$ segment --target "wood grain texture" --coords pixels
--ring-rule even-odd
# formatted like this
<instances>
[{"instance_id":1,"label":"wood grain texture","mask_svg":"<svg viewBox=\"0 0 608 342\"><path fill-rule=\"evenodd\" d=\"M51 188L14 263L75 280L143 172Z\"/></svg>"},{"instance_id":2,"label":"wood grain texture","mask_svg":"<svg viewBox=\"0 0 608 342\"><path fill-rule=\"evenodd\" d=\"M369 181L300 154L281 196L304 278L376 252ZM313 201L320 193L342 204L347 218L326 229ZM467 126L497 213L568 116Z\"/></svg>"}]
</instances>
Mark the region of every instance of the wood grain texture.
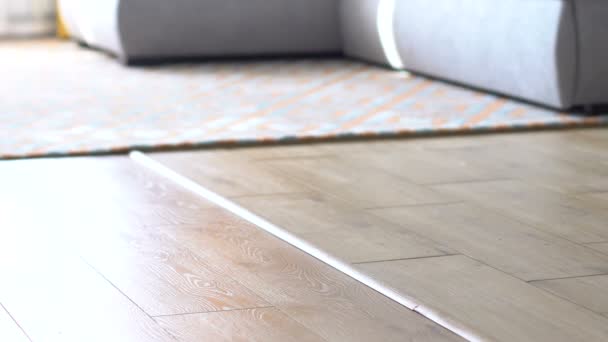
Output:
<instances>
[{"instance_id":1,"label":"wood grain texture","mask_svg":"<svg viewBox=\"0 0 608 342\"><path fill-rule=\"evenodd\" d=\"M336 198L320 193L305 193L299 194L266 196L244 197L236 199L239 204L279 226L297 235L346 261L355 263L394 259L411 258L451 254L455 252L440 244L404 230L391 223L376 216L354 208Z\"/></svg>"},{"instance_id":2,"label":"wood grain texture","mask_svg":"<svg viewBox=\"0 0 608 342\"><path fill-rule=\"evenodd\" d=\"M30 340L0 303L0 341L19 342L26 342Z\"/></svg>"},{"instance_id":3,"label":"wood grain texture","mask_svg":"<svg viewBox=\"0 0 608 342\"><path fill-rule=\"evenodd\" d=\"M595 243L589 244L586 246L595 250L608 255L608 242L604 243Z\"/></svg>"},{"instance_id":4,"label":"wood grain texture","mask_svg":"<svg viewBox=\"0 0 608 342\"><path fill-rule=\"evenodd\" d=\"M373 150L349 155L346 158L362 163L372 164L386 172L414 183L423 185L428 184L464 182L473 181L502 179L508 177L508 173L492 168L488 168L475 160L459 158L450 151L432 150L403 144L400 148L388 149L379 153Z\"/></svg>"},{"instance_id":5,"label":"wood grain texture","mask_svg":"<svg viewBox=\"0 0 608 342\"><path fill-rule=\"evenodd\" d=\"M450 156L462 162L470 163L490 174L494 174L499 178L508 178L521 180L531 184L539 185L558 192L572 194L588 192L608 191L608 168L602 162L606 154L595 149L589 150L584 143L579 140L570 140L568 135L563 136L559 134L545 135L541 134L533 135L520 134L522 135L511 135L511 139L500 145L486 145L482 143L462 149L448 149Z\"/></svg>"},{"instance_id":6,"label":"wood grain texture","mask_svg":"<svg viewBox=\"0 0 608 342\"><path fill-rule=\"evenodd\" d=\"M174 341L174 338L167 333L155 322L111 284L84 262L73 251L72 246L54 232L55 225L43 217L31 215L31 202L14 201L9 214L5 213L0 218L0 263L3 279L0 283L0 300L28 335L35 341ZM2 197L10 195L2 192Z\"/></svg>"},{"instance_id":7,"label":"wood grain texture","mask_svg":"<svg viewBox=\"0 0 608 342\"><path fill-rule=\"evenodd\" d=\"M598 211L608 210L608 192L602 192L598 193L589 193L578 195L577 198L579 200L588 208L597 208Z\"/></svg>"},{"instance_id":8,"label":"wood grain texture","mask_svg":"<svg viewBox=\"0 0 608 342\"><path fill-rule=\"evenodd\" d=\"M526 281L533 280L600 274L608 273L608 258L585 247L537 229L473 204L464 203L438 206L423 206L381 209L373 211L379 216L400 224L406 230L413 231L434 241L438 241L459 252Z\"/></svg>"},{"instance_id":9,"label":"wood grain texture","mask_svg":"<svg viewBox=\"0 0 608 342\"><path fill-rule=\"evenodd\" d=\"M213 214L202 215L198 224L192 226L158 227L178 241L182 241L197 252L201 257L215 264L229 274L238 274L240 282L257 293L270 303L303 326L329 341L366 341L373 340L394 341L461 340L453 334L341 273L282 242L255 227L245 224L238 218L219 210L212 210Z\"/></svg>"},{"instance_id":10,"label":"wood grain texture","mask_svg":"<svg viewBox=\"0 0 608 342\"><path fill-rule=\"evenodd\" d=\"M378 279L415 298L424 306L471 331L475 332L485 340L499 341L605 341L608 337L608 319L524 282L464 256L447 256L441 257L369 264L358 266Z\"/></svg>"},{"instance_id":11,"label":"wood grain texture","mask_svg":"<svg viewBox=\"0 0 608 342\"><path fill-rule=\"evenodd\" d=\"M434 190L465 200L474 202L483 207L493 209L535 227L578 243L602 242L608 240L608 212L591 211L585 208L584 204L578 201L572 196L553 191L516 180L504 181L481 182L461 184L452 184L433 186Z\"/></svg>"},{"instance_id":12,"label":"wood grain texture","mask_svg":"<svg viewBox=\"0 0 608 342\"><path fill-rule=\"evenodd\" d=\"M375 168L365 163L359 163L338 158L315 158L309 159L268 161L266 165L316 191L336 196L358 208L367 208L391 206L450 202L449 196L442 196L430 189L399 178Z\"/></svg>"},{"instance_id":13,"label":"wood grain texture","mask_svg":"<svg viewBox=\"0 0 608 342\"><path fill-rule=\"evenodd\" d=\"M290 342L316 342L325 340L299 324L280 311L274 308L259 308L202 314L169 316L155 318L159 323L180 341L185 342L215 341L236 342L240 341L245 342Z\"/></svg>"},{"instance_id":14,"label":"wood grain texture","mask_svg":"<svg viewBox=\"0 0 608 342\"><path fill-rule=\"evenodd\" d=\"M80 256L147 313L152 316L185 313L194 313L264 306L269 304L229 276L215 274L211 265L174 241L159 234L154 234L145 227L173 223L177 217L195 217L196 210L210 205L186 191L151 173L126 159L108 158L108 159L70 161L61 174L62 179L72 179L72 182L59 182L47 185L46 193L62 193L61 197L50 199L44 211L49 214L39 213L49 224L56 227L54 232L68 243L72 241L72 248Z\"/></svg>"},{"instance_id":15,"label":"wood grain texture","mask_svg":"<svg viewBox=\"0 0 608 342\"><path fill-rule=\"evenodd\" d=\"M221 159L229 155L259 165L275 177L286 179L303 187L303 191L284 194L255 193L253 188L247 196L232 196L240 204L343 259L373 267L377 263L365 263L394 255L407 258L412 245L394 234L395 228L409 235L413 233L453 251L487 263L477 280L467 293L474 304L477 291L481 294L480 310L446 298L447 309L455 325L467 323L466 327L478 332L494 331L504 340L518 340L512 336L542 341L553 337L596 340L605 338L596 328L598 315L574 314L582 326L591 327L588 334L569 326L562 305L568 301L510 277L507 272L524 280L570 277L604 273L608 265L601 242L608 242L608 214L602 197L608 184L608 131L602 129L411 139L319 144L293 150L293 154L285 147L223 151L215 156ZM434 288L437 303L441 305L441 296L454 293L450 272L445 273L438 267L429 266L426 272L436 271L437 281L425 287ZM375 209L372 213L382 221L392 217L394 225L376 224L360 212L362 208ZM525 303L541 307L547 305L555 313L527 307ZM399 282L379 274L378 278L393 286ZM515 302L513 307L496 298L507 298ZM247 177L247 167L233 177ZM221 195L231 196L231 192L216 188ZM404 294L411 295L409 286L400 288ZM518 309L528 313L513 319ZM331 331L321 336L342 337ZM575 304L566 310L585 310ZM301 317L301 310L296 310L293 317ZM510 279L504 287L499 282ZM562 334L563 328L572 332Z\"/></svg>"},{"instance_id":16,"label":"wood grain texture","mask_svg":"<svg viewBox=\"0 0 608 342\"><path fill-rule=\"evenodd\" d=\"M258 161L282 159L293 159L331 156L333 152L326 148L326 144L298 144L294 145L274 145L247 147L230 149L231 150L223 150L224 154L229 154L235 156L242 160L253 161ZM210 152L214 154L218 154L214 151Z\"/></svg>"},{"instance_id":17,"label":"wood grain texture","mask_svg":"<svg viewBox=\"0 0 608 342\"><path fill-rule=\"evenodd\" d=\"M567 161L578 166L584 170L602 171L606 169L606 161L608 161L608 152L605 148L608 141L605 127L602 129L583 129L557 133L553 132L547 132L529 135L524 139L519 140L522 144L526 144L530 148L541 152L553 158Z\"/></svg>"},{"instance_id":18,"label":"wood grain texture","mask_svg":"<svg viewBox=\"0 0 608 342\"><path fill-rule=\"evenodd\" d=\"M160 326L159 322L174 319L186 312L201 310L220 315L251 305L275 310L271 316L249 307L253 315L245 317L217 318L228 326L242 327L245 332L233 331L236 337L258 327L262 338L271 326L273 336L291 336L333 340L366 341L377 338L389 341L461 341L453 333L395 303L337 271L218 208L209 208L209 203L198 203L184 194L187 201L181 201L182 189L168 187L157 191L164 181L130 169L127 158L98 158L55 161L15 162L5 167L0 162L0 235L0 268L3 280L0 284L0 300L35 341L175 341L175 337ZM213 336L208 326L203 325L186 332L192 336ZM166 314L154 321L144 310L154 314ZM164 208L164 200L170 209L158 215L155 211Z\"/></svg>"},{"instance_id":19,"label":"wood grain texture","mask_svg":"<svg viewBox=\"0 0 608 342\"><path fill-rule=\"evenodd\" d=\"M558 296L585 307L599 314L608 314L608 275L601 275L599 276L582 277L539 281L531 283L534 285L548 291Z\"/></svg>"},{"instance_id":20,"label":"wood grain texture","mask_svg":"<svg viewBox=\"0 0 608 342\"><path fill-rule=\"evenodd\" d=\"M137 209L140 205L148 205L173 209L190 210L195 211L201 208L214 207L214 204L208 202L194 194L175 186L173 182L153 172L131 162L127 157L104 157L102 158L86 158L60 159L53 163L51 175L58 185L69 184L69 190L73 193L79 189L79 195L87 198L94 194L118 202L124 207Z\"/></svg>"},{"instance_id":21,"label":"wood grain texture","mask_svg":"<svg viewBox=\"0 0 608 342\"><path fill-rule=\"evenodd\" d=\"M81 255L94 267L147 313L152 316L210 312L268 306L268 303L227 274L218 274L215 270L215 266L187 249L180 247L178 243L162 234L147 232L122 233L119 239L113 237L104 239L96 238L96 243L86 243L81 251ZM113 252L108 256L108 249Z\"/></svg>"},{"instance_id":22,"label":"wood grain texture","mask_svg":"<svg viewBox=\"0 0 608 342\"><path fill-rule=\"evenodd\" d=\"M198 153L186 152L171 154L155 154L154 158L187 177L215 192L221 193L223 196L230 197L265 194L288 193L305 191L306 188L278 174L270 172L263 164L254 162L243 157L243 153L224 153L202 152Z\"/></svg>"},{"instance_id":23,"label":"wood grain texture","mask_svg":"<svg viewBox=\"0 0 608 342\"><path fill-rule=\"evenodd\" d=\"M598 130L328 144L160 154L161 160L223 196L234 198L247 208L256 208L268 218L342 258L365 264L357 266L454 322L492 341L602 341L608 339L604 315L605 277L578 277L606 271L608 220L604 198L608 176L606 129ZM34 340L70 340L85 341L199 339L223 332L237 339L249 330L258 333L260 340L291 336L332 341L415 341L460 340L448 331L250 225L121 157L0 162L0 301ZM554 279L531 284L514 278L505 271L526 280L578 276L572 280ZM416 258L420 259L370 263L385 259ZM470 256L442 256L451 251ZM381 207L372 214L360 209ZM151 318L143 310L162 317Z\"/></svg>"}]
</instances>

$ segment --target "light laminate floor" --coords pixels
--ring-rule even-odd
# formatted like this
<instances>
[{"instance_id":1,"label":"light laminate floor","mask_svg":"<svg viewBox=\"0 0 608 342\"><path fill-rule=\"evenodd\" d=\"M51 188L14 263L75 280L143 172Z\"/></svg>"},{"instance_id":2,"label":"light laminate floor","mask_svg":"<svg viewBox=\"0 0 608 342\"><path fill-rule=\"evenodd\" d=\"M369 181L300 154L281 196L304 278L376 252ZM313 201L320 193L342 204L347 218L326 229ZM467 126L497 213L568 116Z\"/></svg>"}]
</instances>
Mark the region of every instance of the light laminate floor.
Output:
<instances>
[{"instance_id":1,"label":"light laminate floor","mask_svg":"<svg viewBox=\"0 0 608 342\"><path fill-rule=\"evenodd\" d=\"M150 154L152 158L321 248L412 299L418 306L415 313L252 225L151 172L126 157L75 158L0 162L0 341L22 341L457 341L463 339L423 316L439 317L450 325L487 341L604 341L608 339L608 129L582 130L374 141L194 151Z\"/></svg>"},{"instance_id":2,"label":"light laminate floor","mask_svg":"<svg viewBox=\"0 0 608 342\"><path fill-rule=\"evenodd\" d=\"M157 176L125 157L108 157L0 162L0 341L336 341L462 341L458 336L436 324L238 218Z\"/></svg>"},{"instance_id":3,"label":"light laminate floor","mask_svg":"<svg viewBox=\"0 0 608 342\"><path fill-rule=\"evenodd\" d=\"M511 341L608 341L608 323L606 306L608 266L608 129L579 130L318 144L152 154L154 158L180 173L342 259L414 300L421 308L484 340Z\"/></svg>"}]
</instances>

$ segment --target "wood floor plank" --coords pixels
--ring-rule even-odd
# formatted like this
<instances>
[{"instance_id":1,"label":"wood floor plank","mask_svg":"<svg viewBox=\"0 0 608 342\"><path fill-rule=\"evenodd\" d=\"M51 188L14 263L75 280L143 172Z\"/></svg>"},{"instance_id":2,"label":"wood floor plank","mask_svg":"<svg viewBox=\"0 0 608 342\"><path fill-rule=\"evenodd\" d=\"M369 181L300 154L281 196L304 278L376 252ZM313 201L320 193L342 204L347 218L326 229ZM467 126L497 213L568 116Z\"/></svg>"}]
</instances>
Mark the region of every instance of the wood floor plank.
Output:
<instances>
[{"instance_id":1,"label":"wood floor plank","mask_svg":"<svg viewBox=\"0 0 608 342\"><path fill-rule=\"evenodd\" d=\"M215 205L202 199L198 196L190 192L184 191L167 179L133 163L127 158L123 156L115 157L91 158L74 158L57 160L49 170L51 176L56 179L57 184L69 184L74 192L77 185L81 187L80 195L88 197L93 193L111 198L126 207L137 207L143 205L148 205L178 210L191 210L196 211L197 209L214 207ZM47 161L43 161L46 168L48 164Z\"/></svg>"},{"instance_id":2,"label":"wood floor plank","mask_svg":"<svg viewBox=\"0 0 608 342\"><path fill-rule=\"evenodd\" d=\"M54 226L42 218L33 216L27 203L13 202L14 206L10 209L10 214L4 213L0 219L0 233L3 237L0 241L0 268L3 280L0 284L0 301L20 325L34 341L175 341L170 335L118 290L86 264L76 255L71 253L71 248L54 234ZM10 194L3 193L2 197Z\"/></svg>"},{"instance_id":3,"label":"wood floor plank","mask_svg":"<svg viewBox=\"0 0 608 342\"><path fill-rule=\"evenodd\" d=\"M590 193L582 194L575 197L582 202L585 207L590 209L597 208L597 211L608 210L608 192L602 192L598 193Z\"/></svg>"},{"instance_id":4,"label":"wood floor plank","mask_svg":"<svg viewBox=\"0 0 608 342\"><path fill-rule=\"evenodd\" d=\"M486 169L489 174L502 175L506 178L511 178L546 187L554 191L566 193L576 193L608 191L608 167L604 166L597 160L598 156L594 154L596 159L592 161L587 158L582 158L582 152L570 152L570 154L563 152L569 147L563 147L569 143L564 141L562 145L552 144L535 144L531 142L525 144L521 141L512 143L486 146L482 144L472 147L460 149L449 149L452 158ZM527 141L524 134L522 140ZM539 146L545 147L542 150Z\"/></svg>"},{"instance_id":5,"label":"wood floor plank","mask_svg":"<svg viewBox=\"0 0 608 342\"><path fill-rule=\"evenodd\" d=\"M114 237L103 239L95 238L96 244L83 242L80 254L94 267L147 313L152 316L209 312L268 306L268 303L234 279L225 274L214 273L215 266L187 249L181 247L174 241L158 234L139 232L122 233L120 240ZM113 251L112 255L108 255L107 250Z\"/></svg>"},{"instance_id":6,"label":"wood floor plank","mask_svg":"<svg viewBox=\"0 0 608 342\"><path fill-rule=\"evenodd\" d=\"M457 204L380 209L372 211L377 215L399 224L406 230L415 232L432 240L440 242L459 252L526 281L544 279L601 274L608 273L608 258L587 248L504 216L496 212L468 203Z\"/></svg>"},{"instance_id":7,"label":"wood floor plank","mask_svg":"<svg viewBox=\"0 0 608 342\"><path fill-rule=\"evenodd\" d=\"M356 263L360 262L444 255L455 252L440 244L404 230L389 222L366 212L356 209L337 199L321 193L304 193L301 194L244 197L236 199L239 204L279 226L320 247L324 250L348 262Z\"/></svg>"},{"instance_id":8,"label":"wood floor plank","mask_svg":"<svg viewBox=\"0 0 608 342\"><path fill-rule=\"evenodd\" d=\"M250 147L237 148L223 151L225 155L237 156L243 160L254 161L258 161L280 159L292 159L318 157L323 157L331 155L330 151L325 148L326 144L299 144L295 145L274 145Z\"/></svg>"},{"instance_id":9,"label":"wood floor plank","mask_svg":"<svg viewBox=\"0 0 608 342\"><path fill-rule=\"evenodd\" d=\"M421 305L477 334L484 340L499 341L605 341L608 337L608 319L524 282L464 256L448 256L442 257L368 264L358 266L376 278L417 299Z\"/></svg>"},{"instance_id":10,"label":"wood floor plank","mask_svg":"<svg viewBox=\"0 0 608 342\"><path fill-rule=\"evenodd\" d=\"M234 197L252 195L303 192L307 188L279 174L269 172L262 163L256 163L243 157L242 153L233 153L227 152L223 153L203 152L194 153L188 152L178 153L154 154L153 157L167 166L213 191L228 197Z\"/></svg>"},{"instance_id":11,"label":"wood floor plank","mask_svg":"<svg viewBox=\"0 0 608 342\"><path fill-rule=\"evenodd\" d=\"M145 195L139 205L128 206L119 197L119 188L137 192L127 179L122 186L110 186L122 173L103 163L121 162L119 158L82 161L88 166L78 167L79 162L68 163L68 169L45 167L43 160L34 164L37 170L25 174L18 167L10 173L0 167L0 184L12 191L0 193L0 233L10 239L0 239L0 268L9 281L0 282L0 300L35 340L66 341L170 341L175 339L142 309L154 312L160 306L179 310L192 303L202 307L200 297L215 297L219 291L222 299L213 301L213 308L231 308L237 305L225 305L225 297L240 289L215 285L233 278L264 301L254 305L273 306L313 335L329 340L367 341L375 339L390 341L461 341L459 337L427 319L390 300L339 272L218 208L210 209L196 204L181 206L170 215L155 215L149 211L163 204L153 193ZM277 328L276 334L289 334L290 323ZM211 296L190 285L200 285L215 292ZM30 184L36 191L23 191ZM208 334L202 326L196 333ZM169 284L182 289L170 291ZM236 326L246 326L246 322L235 322ZM148 184L145 177L137 184ZM112 176L104 178L109 169ZM11 185L16 179L20 185ZM213 274L204 274L208 268Z\"/></svg>"},{"instance_id":12,"label":"wood floor plank","mask_svg":"<svg viewBox=\"0 0 608 342\"><path fill-rule=\"evenodd\" d=\"M593 249L608 255L608 242L604 242L606 243L597 243L587 244L586 246Z\"/></svg>"},{"instance_id":13,"label":"wood floor plank","mask_svg":"<svg viewBox=\"0 0 608 342\"><path fill-rule=\"evenodd\" d=\"M548 280L532 282L533 285L548 291L558 296L585 307L595 312L603 315L608 314L608 274L606 275Z\"/></svg>"},{"instance_id":14,"label":"wood floor plank","mask_svg":"<svg viewBox=\"0 0 608 342\"><path fill-rule=\"evenodd\" d=\"M434 150L445 150L458 149L470 147L475 147L480 145L480 143L489 146L503 145L512 141L514 135L520 136L525 133L514 134L504 133L502 134L497 134L461 135L431 136L426 138L414 139L404 139L404 141L410 141L420 147L425 149Z\"/></svg>"},{"instance_id":15,"label":"wood floor plank","mask_svg":"<svg viewBox=\"0 0 608 342\"><path fill-rule=\"evenodd\" d=\"M519 181L492 181L461 184L451 184L432 186L434 190L465 200L470 200L483 207L490 208L545 231L579 243L602 242L608 240L608 212L589 211L585 209L585 205L574 197L529 184Z\"/></svg>"},{"instance_id":16,"label":"wood floor plank","mask_svg":"<svg viewBox=\"0 0 608 342\"><path fill-rule=\"evenodd\" d=\"M159 323L180 341L185 342L215 341L220 342L240 341L245 342L254 341L265 342L287 342L326 341L299 324L280 311L274 308L258 308L256 309L240 310L201 314L169 316L155 318Z\"/></svg>"},{"instance_id":17,"label":"wood floor plank","mask_svg":"<svg viewBox=\"0 0 608 342\"><path fill-rule=\"evenodd\" d=\"M558 134L554 132L548 132L527 136L525 141L520 141L530 148L548 154L554 158L568 161L579 166L584 170L594 170L598 171L605 170L606 166L605 162L608 161L608 152L605 148L607 141L606 136L606 129L583 129L566 132L562 132Z\"/></svg>"},{"instance_id":18,"label":"wood floor plank","mask_svg":"<svg viewBox=\"0 0 608 342\"><path fill-rule=\"evenodd\" d=\"M319 192L333 195L346 201L359 208L365 208L432 203L442 203L450 200L447 195L441 196L428 188L408 182L364 163L358 163L338 158L312 158L308 159L276 161L267 162L268 166Z\"/></svg>"},{"instance_id":19,"label":"wood floor plank","mask_svg":"<svg viewBox=\"0 0 608 342\"><path fill-rule=\"evenodd\" d=\"M51 193L62 192L62 196L47 204L46 211L54 213L48 217L41 213L49 225L57 227L55 234L66 239L80 256L147 313L150 316L207 312L269 306L265 301L230 276L215 274L214 266L174 241L145 227L164 224L171 225L176 221L176 217L157 213L164 199L169 205L174 203L164 196L166 192L150 192L151 188L161 184L172 193L173 198L188 198L189 192L167 183L126 158L109 158L72 163L63 173L63 177L74 179L80 174L86 175L81 182L64 182L57 185L56 190L51 187L46 190ZM192 199L191 205L175 209L174 215L196 217L197 208L205 207L205 203L199 205ZM124 203L135 197L137 193L144 193L147 201L129 203L129 210L124 210ZM83 202L81 192L83 188L96 194ZM118 185L124 191L107 191ZM149 187L137 187L144 184L153 185ZM145 203L156 203L150 206Z\"/></svg>"},{"instance_id":20,"label":"wood floor plank","mask_svg":"<svg viewBox=\"0 0 608 342\"><path fill-rule=\"evenodd\" d=\"M231 215L222 211L217 213L202 216L196 226L158 227L174 239L187 245L205 259L224 269L228 273L238 273L240 282L260 295L272 305L303 326L330 341L367 341L371 340L394 341L424 341L461 340L455 335L345 275L303 253Z\"/></svg>"},{"instance_id":21,"label":"wood floor plank","mask_svg":"<svg viewBox=\"0 0 608 342\"><path fill-rule=\"evenodd\" d=\"M348 155L346 158L355 160L359 163L369 163L397 177L403 178L411 182L423 185L427 184L448 183L501 179L508 178L508 174L494 168L487 168L483 165L472 160L460 159L453 155L451 151L433 150L411 147L390 150L380 153L372 151Z\"/></svg>"},{"instance_id":22,"label":"wood floor plank","mask_svg":"<svg viewBox=\"0 0 608 342\"><path fill-rule=\"evenodd\" d=\"M25 334L0 303L0 341L19 342L25 342L30 341L26 334Z\"/></svg>"}]
</instances>

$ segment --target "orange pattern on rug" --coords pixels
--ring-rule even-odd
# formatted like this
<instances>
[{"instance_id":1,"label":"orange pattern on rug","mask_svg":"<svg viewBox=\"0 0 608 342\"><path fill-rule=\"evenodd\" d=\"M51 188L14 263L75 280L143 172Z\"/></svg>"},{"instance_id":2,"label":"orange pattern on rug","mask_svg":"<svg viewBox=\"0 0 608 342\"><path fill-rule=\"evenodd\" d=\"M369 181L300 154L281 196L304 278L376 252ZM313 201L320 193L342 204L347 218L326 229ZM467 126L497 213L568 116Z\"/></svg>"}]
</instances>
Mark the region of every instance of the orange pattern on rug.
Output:
<instances>
[{"instance_id":1,"label":"orange pattern on rug","mask_svg":"<svg viewBox=\"0 0 608 342\"><path fill-rule=\"evenodd\" d=\"M152 149L169 147L261 143L363 136L388 136L469 131L488 131L527 128L608 124L608 115L584 116L559 112L400 72L388 70L349 60L329 59L246 61L233 61L126 68L104 54L81 49L71 43L58 41L6 42L0 44L0 53L5 62L0 65L2 100L0 104L0 158L11 158L128 151L134 149Z\"/></svg>"}]
</instances>

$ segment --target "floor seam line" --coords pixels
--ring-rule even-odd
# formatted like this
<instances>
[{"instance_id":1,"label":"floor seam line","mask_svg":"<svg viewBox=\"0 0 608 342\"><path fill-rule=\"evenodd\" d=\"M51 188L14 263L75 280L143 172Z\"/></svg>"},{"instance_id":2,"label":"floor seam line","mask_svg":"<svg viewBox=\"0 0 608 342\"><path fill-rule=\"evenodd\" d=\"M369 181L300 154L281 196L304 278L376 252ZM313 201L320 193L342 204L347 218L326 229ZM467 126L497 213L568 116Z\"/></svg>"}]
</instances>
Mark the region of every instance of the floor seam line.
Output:
<instances>
[{"instance_id":1,"label":"floor seam line","mask_svg":"<svg viewBox=\"0 0 608 342\"><path fill-rule=\"evenodd\" d=\"M608 275L608 273L604 272L605 273L594 274L575 276L570 276L553 278L541 279L537 279L526 281L529 283L548 281L565 280L569 279L586 278L591 277L604 276Z\"/></svg>"},{"instance_id":2,"label":"floor seam line","mask_svg":"<svg viewBox=\"0 0 608 342\"><path fill-rule=\"evenodd\" d=\"M30 342L34 342L33 341L22 326L2 303L0 303L0 310L3 310L8 316L15 324L18 328L25 336Z\"/></svg>"},{"instance_id":3,"label":"floor seam line","mask_svg":"<svg viewBox=\"0 0 608 342\"><path fill-rule=\"evenodd\" d=\"M119 288L108 278L104 275L95 267L90 263L82 256L80 256L81 261L86 265L96 274L104 280L121 295L123 296L139 310L154 323L158 325L159 329L164 332L169 336L173 338L173 340L177 341L177 338L169 331L164 327L163 327L147 312L138 304L131 298Z\"/></svg>"},{"instance_id":4,"label":"floor seam line","mask_svg":"<svg viewBox=\"0 0 608 342\"><path fill-rule=\"evenodd\" d=\"M388 262L401 261L416 260L425 259L436 258L454 256L464 255L465 254L457 253L453 253L449 254L442 254L425 256L406 258L398 258L394 259L378 260L370 261L356 262L350 263L353 265L362 265L380 263Z\"/></svg>"}]
</instances>

